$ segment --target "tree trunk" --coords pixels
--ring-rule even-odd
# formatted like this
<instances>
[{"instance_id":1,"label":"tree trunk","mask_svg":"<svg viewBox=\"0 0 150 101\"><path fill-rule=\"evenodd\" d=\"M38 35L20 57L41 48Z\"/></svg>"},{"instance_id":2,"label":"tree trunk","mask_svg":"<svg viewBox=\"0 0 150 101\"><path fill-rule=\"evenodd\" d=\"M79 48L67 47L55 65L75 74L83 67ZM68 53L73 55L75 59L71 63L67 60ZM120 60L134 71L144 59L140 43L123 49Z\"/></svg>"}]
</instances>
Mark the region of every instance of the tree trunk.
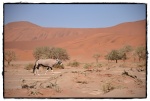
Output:
<instances>
[{"instance_id":1,"label":"tree trunk","mask_svg":"<svg viewBox=\"0 0 150 101\"><path fill-rule=\"evenodd\" d=\"M116 62L117 64L117 59Z\"/></svg>"}]
</instances>

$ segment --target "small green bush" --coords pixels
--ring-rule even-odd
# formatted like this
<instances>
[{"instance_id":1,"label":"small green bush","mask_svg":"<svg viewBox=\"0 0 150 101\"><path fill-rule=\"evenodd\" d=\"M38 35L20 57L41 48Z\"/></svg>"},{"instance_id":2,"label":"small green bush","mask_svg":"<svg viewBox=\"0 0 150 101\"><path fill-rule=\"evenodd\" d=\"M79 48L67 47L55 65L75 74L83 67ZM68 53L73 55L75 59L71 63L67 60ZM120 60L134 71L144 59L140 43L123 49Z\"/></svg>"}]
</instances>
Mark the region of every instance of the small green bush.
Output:
<instances>
[{"instance_id":1,"label":"small green bush","mask_svg":"<svg viewBox=\"0 0 150 101\"><path fill-rule=\"evenodd\" d=\"M83 67L83 68L88 69L93 66L91 65L93 64L90 64L86 63Z\"/></svg>"},{"instance_id":2,"label":"small green bush","mask_svg":"<svg viewBox=\"0 0 150 101\"><path fill-rule=\"evenodd\" d=\"M70 62L66 65L69 66L73 67L77 67L81 64L75 60L72 62Z\"/></svg>"},{"instance_id":3,"label":"small green bush","mask_svg":"<svg viewBox=\"0 0 150 101\"><path fill-rule=\"evenodd\" d=\"M102 64L98 63L97 63L93 66L97 68L103 67L102 66Z\"/></svg>"},{"instance_id":4,"label":"small green bush","mask_svg":"<svg viewBox=\"0 0 150 101\"><path fill-rule=\"evenodd\" d=\"M30 63L26 65L25 68L26 70L30 70L33 69L34 65L35 64Z\"/></svg>"}]
</instances>

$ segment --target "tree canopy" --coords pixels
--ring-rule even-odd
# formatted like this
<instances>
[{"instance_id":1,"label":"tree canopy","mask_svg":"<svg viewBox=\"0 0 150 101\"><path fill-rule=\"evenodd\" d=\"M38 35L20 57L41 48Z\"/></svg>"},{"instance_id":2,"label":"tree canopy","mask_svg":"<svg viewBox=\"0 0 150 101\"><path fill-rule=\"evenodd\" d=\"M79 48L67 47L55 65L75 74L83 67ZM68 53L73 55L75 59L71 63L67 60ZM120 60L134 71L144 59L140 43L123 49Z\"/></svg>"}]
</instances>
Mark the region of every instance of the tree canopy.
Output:
<instances>
[{"instance_id":1,"label":"tree canopy","mask_svg":"<svg viewBox=\"0 0 150 101\"><path fill-rule=\"evenodd\" d=\"M50 47L50 48L46 46L44 47L38 47L34 50L33 54L34 58L38 60L39 59L43 58L48 59L46 58L58 59L65 60L69 60L69 56L66 50L61 48L54 47Z\"/></svg>"}]
</instances>

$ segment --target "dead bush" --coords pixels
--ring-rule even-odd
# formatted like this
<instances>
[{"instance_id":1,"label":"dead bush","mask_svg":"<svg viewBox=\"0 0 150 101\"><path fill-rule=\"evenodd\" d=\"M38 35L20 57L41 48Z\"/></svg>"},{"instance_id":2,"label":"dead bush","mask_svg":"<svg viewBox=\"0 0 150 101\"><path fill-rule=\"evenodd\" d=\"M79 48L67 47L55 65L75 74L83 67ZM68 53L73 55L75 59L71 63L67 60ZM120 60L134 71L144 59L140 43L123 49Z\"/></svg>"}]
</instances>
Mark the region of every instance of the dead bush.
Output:
<instances>
[{"instance_id":1,"label":"dead bush","mask_svg":"<svg viewBox=\"0 0 150 101\"><path fill-rule=\"evenodd\" d=\"M79 71L71 71L71 73L79 73Z\"/></svg>"},{"instance_id":2,"label":"dead bush","mask_svg":"<svg viewBox=\"0 0 150 101\"><path fill-rule=\"evenodd\" d=\"M116 88L110 83L107 83L102 86L102 91L105 93L107 93Z\"/></svg>"},{"instance_id":3,"label":"dead bush","mask_svg":"<svg viewBox=\"0 0 150 101\"><path fill-rule=\"evenodd\" d=\"M27 90L34 89L47 89L45 88L53 89L57 92L61 92L61 90L58 84L57 83L58 76L59 77L63 75L61 74L57 76L54 76L48 79L49 80L42 81L28 82L24 79L21 80L21 85L22 89L29 89ZM32 95L37 95L36 92L32 92L31 91ZM53 81L54 79L55 81L56 82Z\"/></svg>"},{"instance_id":4,"label":"dead bush","mask_svg":"<svg viewBox=\"0 0 150 101\"><path fill-rule=\"evenodd\" d=\"M102 64L98 63L97 63L93 65L95 66L93 67L100 68L102 67Z\"/></svg>"},{"instance_id":5,"label":"dead bush","mask_svg":"<svg viewBox=\"0 0 150 101\"><path fill-rule=\"evenodd\" d=\"M78 83L84 84L88 84L88 82L86 81L75 81Z\"/></svg>"},{"instance_id":6,"label":"dead bush","mask_svg":"<svg viewBox=\"0 0 150 101\"><path fill-rule=\"evenodd\" d=\"M77 61L75 60L73 61L68 63L67 66L76 67L77 67L81 64Z\"/></svg>"},{"instance_id":7,"label":"dead bush","mask_svg":"<svg viewBox=\"0 0 150 101\"><path fill-rule=\"evenodd\" d=\"M57 92L61 92L61 90L57 83L57 79L54 83L50 82L51 81L43 82L40 84L40 88L45 88L43 89L48 88L53 89Z\"/></svg>"},{"instance_id":8,"label":"dead bush","mask_svg":"<svg viewBox=\"0 0 150 101\"><path fill-rule=\"evenodd\" d=\"M27 70L32 70L34 66L34 64L30 63L26 65L25 68Z\"/></svg>"},{"instance_id":9,"label":"dead bush","mask_svg":"<svg viewBox=\"0 0 150 101\"><path fill-rule=\"evenodd\" d=\"M22 79L21 81L21 85L22 89L26 89L35 88L39 87L36 85L39 85L40 82L38 81L30 83L26 82L26 80Z\"/></svg>"},{"instance_id":10,"label":"dead bush","mask_svg":"<svg viewBox=\"0 0 150 101\"><path fill-rule=\"evenodd\" d=\"M88 69L92 67L92 64L86 63L83 67L83 68Z\"/></svg>"},{"instance_id":11,"label":"dead bush","mask_svg":"<svg viewBox=\"0 0 150 101\"><path fill-rule=\"evenodd\" d=\"M137 76L129 74L129 73L124 70L125 71L121 74L127 76L128 76L135 79L136 77L137 79Z\"/></svg>"},{"instance_id":12,"label":"dead bush","mask_svg":"<svg viewBox=\"0 0 150 101\"><path fill-rule=\"evenodd\" d=\"M36 89L30 89L28 92L29 96L33 95L37 96L35 95L44 95Z\"/></svg>"},{"instance_id":13,"label":"dead bush","mask_svg":"<svg viewBox=\"0 0 150 101\"><path fill-rule=\"evenodd\" d=\"M136 70L139 72L145 71L146 69L146 62L141 63L137 64L137 66Z\"/></svg>"}]
</instances>

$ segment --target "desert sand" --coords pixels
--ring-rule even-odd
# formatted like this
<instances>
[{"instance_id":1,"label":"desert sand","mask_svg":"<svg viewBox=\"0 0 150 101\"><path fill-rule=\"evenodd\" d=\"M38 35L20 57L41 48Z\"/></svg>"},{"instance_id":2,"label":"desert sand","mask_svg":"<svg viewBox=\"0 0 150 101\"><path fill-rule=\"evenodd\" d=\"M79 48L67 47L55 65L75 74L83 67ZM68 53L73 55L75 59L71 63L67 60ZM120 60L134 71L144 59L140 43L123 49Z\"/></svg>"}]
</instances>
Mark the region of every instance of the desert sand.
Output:
<instances>
[{"instance_id":1,"label":"desert sand","mask_svg":"<svg viewBox=\"0 0 150 101\"><path fill-rule=\"evenodd\" d=\"M29 22L16 22L10 23L4 26L4 51L9 50L14 50L17 56L17 61L12 62L10 66L4 65L4 97L8 98L17 97L22 97L20 98L28 97L35 98L39 97L56 98L60 97L63 98L90 98L129 98L145 98L147 93L146 92L146 65L145 61L140 62L136 60L135 63L132 57L124 63L121 59L117 64L113 61L109 62L103 58L110 50L114 49L118 49L126 45L130 45L134 48L141 45L146 46L146 23L145 19L140 21L123 23L118 25L106 28L46 28L33 24ZM33 75L32 70L26 70L25 66L30 63L35 63L35 60L32 54L35 48L43 46L65 48L70 56L70 60L66 61L63 61L65 68L63 69L55 69L53 74L50 70L47 75L43 75L45 70L41 68L40 71L41 75L37 76ZM88 69L83 68L84 63L94 63L95 61L92 56L96 53L102 54L98 62L102 64L102 67L98 68L90 67L92 68ZM82 64L78 67L73 67L67 66L67 63L73 60L77 60ZM37 85L47 84L48 80L56 86L53 87L39 86ZM26 88L21 87L24 85L23 81L26 81L27 85L38 83L32 88L28 87ZM129 75L124 74L126 71ZM56 79L49 80L54 77Z\"/></svg>"}]
</instances>

